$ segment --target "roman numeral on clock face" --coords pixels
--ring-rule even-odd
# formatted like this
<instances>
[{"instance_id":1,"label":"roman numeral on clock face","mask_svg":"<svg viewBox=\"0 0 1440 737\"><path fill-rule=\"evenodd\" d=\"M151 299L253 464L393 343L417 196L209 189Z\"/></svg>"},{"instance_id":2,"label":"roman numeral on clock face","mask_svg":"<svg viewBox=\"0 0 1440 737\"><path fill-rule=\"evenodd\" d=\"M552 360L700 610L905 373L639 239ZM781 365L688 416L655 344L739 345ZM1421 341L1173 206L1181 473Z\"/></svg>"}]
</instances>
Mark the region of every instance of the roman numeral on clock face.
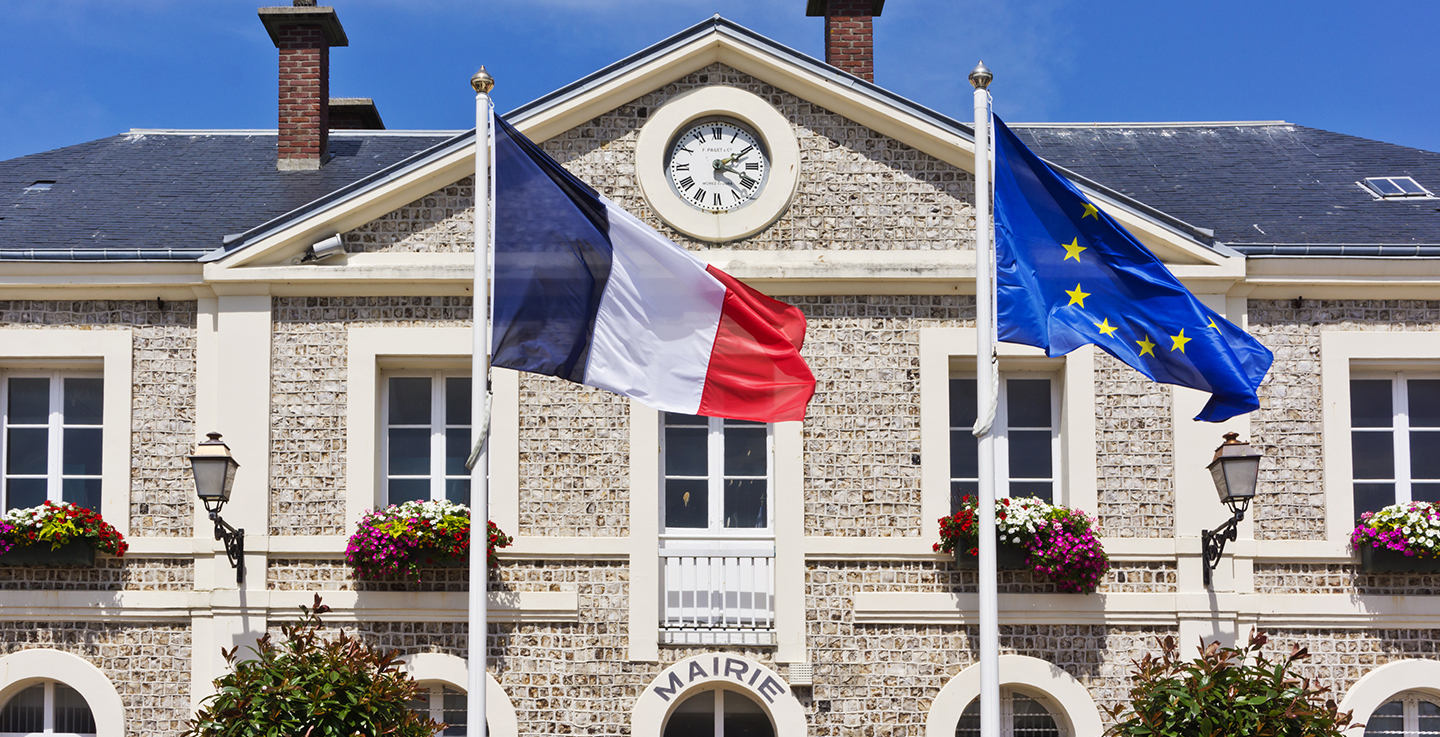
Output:
<instances>
[{"instance_id":1,"label":"roman numeral on clock face","mask_svg":"<svg viewBox=\"0 0 1440 737\"><path fill-rule=\"evenodd\" d=\"M737 158L743 156L747 154L751 151L754 150L754 146L747 146L739 152L738 151Z\"/></svg>"},{"instance_id":2,"label":"roman numeral on clock face","mask_svg":"<svg viewBox=\"0 0 1440 737\"><path fill-rule=\"evenodd\" d=\"M747 162L745 165L745 169L750 171L754 171L759 170L760 166L759 162Z\"/></svg>"},{"instance_id":3,"label":"roman numeral on clock face","mask_svg":"<svg viewBox=\"0 0 1440 737\"><path fill-rule=\"evenodd\" d=\"M675 171L689 171L691 165L687 162L688 163L676 163L674 167Z\"/></svg>"},{"instance_id":4,"label":"roman numeral on clock face","mask_svg":"<svg viewBox=\"0 0 1440 737\"><path fill-rule=\"evenodd\" d=\"M713 138L717 140L722 137L723 133L722 127L713 127L711 133Z\"/></svg>"},{"instance_id":5,"label":"roman numeral on clock face","mask_svg":"<svg viewBox=\"0 0 1440 737\"><path fill-rule=\"evenodd\" d=\"M695 185L694 181L691 177L687 176L678 183L678 185L683 191L687 191Z\"/></svg>"},{"instance_id":6,"label":"roman numeral on clock face","mask_svg":"<svg viewBox=\"0 0 1440 737\"><path fill-rule=\"evenodd\" d=\"M706 190L703 188L698 188L696 192L695 201L699 204L704 204L705 200Z\"/></svg>"},{"instance_id":7,"label":"roman numeral on clock face","mask_svg":"<svg viewBox=\"0 0 1440 737\"><path fill-rule=\"evenodd\" d=\"M740 179L741 185L748 189L753 189L758 184L757 180L753 179L746 175L742 175Z\"/></svg>"},{"instance_id":8,"label":"roman numeral on clock face","mask_svg":"<svg viewBox=\"0 0 1440 737\"><path fill-rule=\"evenodd\" d=\"M717 192L713 194L713 205L718 207L722 205L721 193Z\"/></svg>"}]
</instances>

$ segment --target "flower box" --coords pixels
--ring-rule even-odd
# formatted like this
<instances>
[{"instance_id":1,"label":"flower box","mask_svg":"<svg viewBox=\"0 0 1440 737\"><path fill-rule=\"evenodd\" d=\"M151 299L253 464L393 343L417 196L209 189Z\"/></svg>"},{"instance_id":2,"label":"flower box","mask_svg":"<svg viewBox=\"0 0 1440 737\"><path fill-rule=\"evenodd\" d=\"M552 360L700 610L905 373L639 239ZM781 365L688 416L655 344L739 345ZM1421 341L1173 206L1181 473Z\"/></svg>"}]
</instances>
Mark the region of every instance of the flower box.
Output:
<instances>
[{"instance_id":1,"label":"flower box","mask_svg":"<svg viewBox=\"0 0 1440 737\"><path fill-rule=\"evenodd\" d=\"M1026 569L1026 559L1030 552L1024 547L1012 544L1000 544L997 548L997 570L1017 570ZM970 555L956 547L954 554L956 566L961 569L969 570L978 568L978 555Z\"/></svg>"},{"instance_id":2,"label":"flower box","mask_svg":"<svg viewBox=\"0 0 1440 737\"><path fill-rule=\"evenodd\" d=\"M1371 546L1364 546L1359 549L1361 571L1368 573L1419 573L1440 572L1440 558L1422 555L1408 556L1403 552L1386 548L1378 548Z\"/></svg>"},{"instance_id":3,"label":"flower box","mask_svg":"<svg viewBox=\"0 0 1440 737\"><path fill-rule=\"evenodd\" d=\"M410 561L419 567L442 568L462 568L468 566L468 558L454 555L435 547L418 547L409 552Z\"/></svg>"},{"instance_id":4,"label":"flower box","mask_svg":"<svg viewBox=\"0 0 1440 737\"><path fill-rule=\"evenodd\" d=\"M85 540L73 540L53 549L51 544L43 542L24 546L17 545L6 552L0 555L0 566L18 567L22 566L79 567L95 567L95 548Z\"/></svg>"},{"instance_id":5,"label":"flower box","mask_svg":"<svg viewBox=\"0 0 1440 737\"><path fill-rule=\"evenodd\" d=\"M470 511L466 506L443 501L411 501L367 512L359 523L347 546L346 559L353 569L356 578L364 580L404 580L421 583L423 569L468 567L471 529ZM511 539L492 522L488 522L487 564L492 571L499 565L495 549L511 545Z\"/></svg>"}]
</instances>

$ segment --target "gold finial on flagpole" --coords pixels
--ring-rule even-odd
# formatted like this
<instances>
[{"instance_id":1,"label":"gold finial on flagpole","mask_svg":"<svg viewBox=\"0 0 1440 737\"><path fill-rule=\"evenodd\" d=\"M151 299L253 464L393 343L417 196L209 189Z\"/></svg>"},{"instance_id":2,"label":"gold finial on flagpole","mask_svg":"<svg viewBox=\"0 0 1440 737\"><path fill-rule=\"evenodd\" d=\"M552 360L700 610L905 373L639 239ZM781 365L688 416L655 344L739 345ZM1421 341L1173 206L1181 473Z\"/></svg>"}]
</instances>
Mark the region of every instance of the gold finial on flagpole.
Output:
<instances>
[{"instance_id":1,"label":"gold finial on flagpole","mask_svg":"<svg viewBox=\"0 0 1440 737\"><path fill-rule=\"evenodd\" d=\"M480 69L473 75L470 81L473 89L479 94L488 94L493 88L495 84L494 78L487 72L486 68L482 65Z\"/></svg>"}]
</instances>

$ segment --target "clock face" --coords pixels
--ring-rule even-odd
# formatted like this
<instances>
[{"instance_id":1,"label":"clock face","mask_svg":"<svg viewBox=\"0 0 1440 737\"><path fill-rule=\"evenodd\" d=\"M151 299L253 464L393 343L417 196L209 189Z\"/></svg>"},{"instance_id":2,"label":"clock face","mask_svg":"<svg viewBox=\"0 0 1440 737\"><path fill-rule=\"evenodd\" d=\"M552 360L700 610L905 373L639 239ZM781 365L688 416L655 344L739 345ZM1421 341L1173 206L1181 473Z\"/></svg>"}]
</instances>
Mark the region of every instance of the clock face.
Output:
<instances>
[{"instance_id":1,"label":"clock face","mask_svg":"<svg viewBox=\"0 0 1440 737\"><path fill-rule=\"evenodd\" d=\"M675 137L669 149L667 171L670 184L676 194L692 208L710 212L723 212L735 210L752 202L764 190L770 166L767 153L756 135L748 129L728 120L711 120L690 125Z\"/></svg>"}]
</instances>

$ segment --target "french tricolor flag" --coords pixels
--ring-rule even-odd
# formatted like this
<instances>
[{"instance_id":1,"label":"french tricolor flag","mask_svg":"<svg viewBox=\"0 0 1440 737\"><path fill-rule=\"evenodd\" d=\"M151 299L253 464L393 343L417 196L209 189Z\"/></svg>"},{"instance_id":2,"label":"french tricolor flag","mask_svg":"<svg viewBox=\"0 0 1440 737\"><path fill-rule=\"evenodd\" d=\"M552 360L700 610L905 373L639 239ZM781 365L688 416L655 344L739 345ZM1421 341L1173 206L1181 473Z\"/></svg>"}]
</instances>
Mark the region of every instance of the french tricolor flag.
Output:
<instances>
[{"instance_id":1,"label":"french tricolor flag","mask_svg":"<svg viewBox=\"0 0 1440 737\"><path fill-rule=\"evenodd\" d=\"M801 420L815 388L815 378L800 355L807 323L799 310L762 294L709 265L595 192L498 116L495 120L495 223L492 365L557 377L631 397L661 411L767 422Z\"/></svg>"}]
</instances>

